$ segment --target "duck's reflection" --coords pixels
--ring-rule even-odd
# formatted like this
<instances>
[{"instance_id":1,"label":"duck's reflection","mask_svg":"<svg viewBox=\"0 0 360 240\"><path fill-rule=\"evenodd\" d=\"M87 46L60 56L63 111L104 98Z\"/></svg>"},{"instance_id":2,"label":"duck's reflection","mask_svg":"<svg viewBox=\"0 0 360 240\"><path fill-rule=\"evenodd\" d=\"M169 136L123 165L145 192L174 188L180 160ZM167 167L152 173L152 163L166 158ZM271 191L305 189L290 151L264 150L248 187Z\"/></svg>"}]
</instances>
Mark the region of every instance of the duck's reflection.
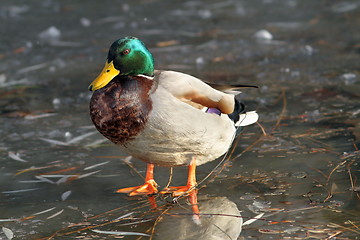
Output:
<instances>
[{"instance_id":1,"label":"duck's reflection","mask_svg":"<svg viewBox=\"0 0 360 240\"><path fill-rule=\"evenodd\" d=\"M197 191L193 191L188 197L189 204L185 206L181 204L174 206L164 214L156 226L154 239L185 240L192 240L190 239L203 240L238 239L240 234L243 221L241 217L240 212L235 203L224 197L216 197L208 198L202 197L197 203ZM151 200L153 207L155 199L153 197Z\"/></svg>"}]
</instances>

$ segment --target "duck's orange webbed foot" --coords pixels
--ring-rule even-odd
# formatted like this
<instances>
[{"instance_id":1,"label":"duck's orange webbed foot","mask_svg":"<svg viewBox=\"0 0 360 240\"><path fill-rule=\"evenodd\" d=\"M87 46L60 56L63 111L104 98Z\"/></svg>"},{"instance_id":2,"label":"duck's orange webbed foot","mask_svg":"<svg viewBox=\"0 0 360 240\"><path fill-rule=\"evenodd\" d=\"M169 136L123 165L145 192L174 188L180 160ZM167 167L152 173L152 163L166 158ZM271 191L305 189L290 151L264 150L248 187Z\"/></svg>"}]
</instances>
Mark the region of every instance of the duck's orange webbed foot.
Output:
<instances>
[{"instance_id":1,"label":"duck's orange webbed foot","mask_svg":"<svg viewBox=\"0 0 360 240\"><path fill-rule=\"evenodd\" d=\"M196 162L195 158L193 158L188 167L188 178L187 183L185 186L171 187L166 188L162 191L161 192L162 194L167 193L172 193L172 195L176 197L179 196L184 195L188 195L195 190L196 190L196 174L195 176L196 170Z\"/></svg>"},{"instance_id":2,"label":"duck's orange webbed foot","mask_svg":"<svg viewBox=\"0 0 360 240\"><path fill-rule=\"evenodd\" d=\"M170 193L175 197L183 195L187 195L194 191L197 188L193 187L196 185L185 185L187 186L183 186L171 187L165 188L159 193L164 194Z\"/></svg>"},{"instance_id":3,"label":"duck's orange webbed foot","mask_svg":"<svg viewBox=\"0 0 360 240\"><path fill-rule=\"evenodd\" d=\"M131 187L119 189L115 192L120 193L126 193L130 196L145 195L155 194L158 193L157 186L158 188L158 184L155 181L153 177L154 164L147 164L147 168L145 180L145 183L142 185L134 187Z\"/></svg>"},{"instance_id":4,"label":"duck's orange webbed foot","mask_svg":"<svg viewBox=\"0 0 360 240\"><path fill-rule=\"evenodd\" d=\"M130 196L145 195L155 194L158 193L157 186L158 186L156 182L152 179L147 181L142 185L133 187L131 187L119 189L115 192L120 193L126 193Z\"/></svg>"}]
</instances>

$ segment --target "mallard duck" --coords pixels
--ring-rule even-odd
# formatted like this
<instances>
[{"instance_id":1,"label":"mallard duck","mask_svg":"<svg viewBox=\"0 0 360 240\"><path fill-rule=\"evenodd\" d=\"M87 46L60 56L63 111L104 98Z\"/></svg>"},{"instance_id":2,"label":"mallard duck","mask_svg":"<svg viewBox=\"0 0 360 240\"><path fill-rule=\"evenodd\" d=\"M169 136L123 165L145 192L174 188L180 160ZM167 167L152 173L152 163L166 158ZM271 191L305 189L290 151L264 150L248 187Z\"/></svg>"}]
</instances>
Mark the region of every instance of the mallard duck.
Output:
<instances>
[{"instance_id":1,"label":"mallard duck","mask_svg":"<svg viewBox=\"0 0 360 240\"><path fill-rule=\"evenodd\" d=\"M90 116L95 126L100 133L129 154L148 163L144 185L120 189L116 192L127 193L131 196L158 193L157 184L154 179L154 165L171 167L184 165L188 165L188 180L185 186L168 188L164 190L170 192L176 197L190 191L196 186L196 166L215 160L229 150L238 126L245 126L257 122L258 116L256 112L245 112L244 105L235 99L234 95L215 89L208 84L195 77L175 71L154 70L154 58L143 42L134 37L125 37L114 42L109 49L106 64L99 76L90 84L89 89L93 94L90 103Z\"/></svg>"}]
</instances>

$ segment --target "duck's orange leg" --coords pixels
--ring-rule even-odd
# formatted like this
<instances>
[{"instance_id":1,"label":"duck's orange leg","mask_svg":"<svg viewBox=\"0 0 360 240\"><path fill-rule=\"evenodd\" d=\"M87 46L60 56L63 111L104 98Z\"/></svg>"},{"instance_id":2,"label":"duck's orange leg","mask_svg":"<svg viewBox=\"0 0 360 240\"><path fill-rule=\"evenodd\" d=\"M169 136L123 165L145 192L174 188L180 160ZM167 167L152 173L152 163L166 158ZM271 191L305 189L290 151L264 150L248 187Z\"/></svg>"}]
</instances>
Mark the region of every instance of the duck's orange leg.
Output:
<instances>
[{"instance_id":1,"label":"duck's orange leg","mask_svg":"<svg viewBox=\"0 0 360 240\"><path fill-rule=\"evenodd\" d=\"M166 188L160 193L172 193L174 197L175 196L180 196L186 194L188 194L194 190L197 183L196 182L196 161L195 156L190 163L188 167L188 178L187 183L185 186L173 187Z\"/></svg>"},{"instance_id":2,"label":"duck's orange leg","mask_svg":"<svg viewBox=\"0 0 360 240\"><path fill-rule=\"evenodd\" d=\"M157 209L156 196L154 195L149 195L148 198L148 202L151 208L151 209L155 210Z\"/></svg>"},{"instance_id":3,"label":"duck's orange leg","mask_svg":"<svg viewBox=\"0 0 360 240\"><path fill-rule=\"evenodd\" d=\"M201 223L200 218L200 213L197 200L197 191L196 189L192 191L191 191L188 197L189 201L191 205L191 207L193 214L193 219L196 224L200 224Z\"/></svg>"},{"instance_id":4,"label":"duck's orange leg","mask_svg":"<svg viewBox=\"0 0 360 240\"><path fill-rule=\"evenodd\" d=\"M119 189L115 192L120 193L127 193L129 196L144 195L154 194L158 192L157 187L158 186L154 179L153 175L154 169L154 164L147 164L147 168L145 180L145 183L142 185L134 187L131 187Z\"/></svg>"}]
</instances>

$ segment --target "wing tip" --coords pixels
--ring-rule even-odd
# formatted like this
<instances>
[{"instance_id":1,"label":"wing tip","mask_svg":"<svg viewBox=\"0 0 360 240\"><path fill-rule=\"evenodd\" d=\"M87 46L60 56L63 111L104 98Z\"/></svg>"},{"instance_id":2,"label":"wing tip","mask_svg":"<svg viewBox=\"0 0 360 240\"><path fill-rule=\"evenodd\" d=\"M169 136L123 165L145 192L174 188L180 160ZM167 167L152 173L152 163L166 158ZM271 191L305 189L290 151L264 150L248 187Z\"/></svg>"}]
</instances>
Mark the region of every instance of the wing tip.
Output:
<instances>
[{"instance_id":1,"label":"wing tip","mask_svg":"<svg viewBox=\"0 0 360 240\"><path fill-rule=\"evenodd\" d=\"M235 124L235 126L247 126L253 124L257 122L259 118L259 116L256 111L248 111L250 112L246 112L239 115L239 119Z\"/></svg>"}]
</instances>

